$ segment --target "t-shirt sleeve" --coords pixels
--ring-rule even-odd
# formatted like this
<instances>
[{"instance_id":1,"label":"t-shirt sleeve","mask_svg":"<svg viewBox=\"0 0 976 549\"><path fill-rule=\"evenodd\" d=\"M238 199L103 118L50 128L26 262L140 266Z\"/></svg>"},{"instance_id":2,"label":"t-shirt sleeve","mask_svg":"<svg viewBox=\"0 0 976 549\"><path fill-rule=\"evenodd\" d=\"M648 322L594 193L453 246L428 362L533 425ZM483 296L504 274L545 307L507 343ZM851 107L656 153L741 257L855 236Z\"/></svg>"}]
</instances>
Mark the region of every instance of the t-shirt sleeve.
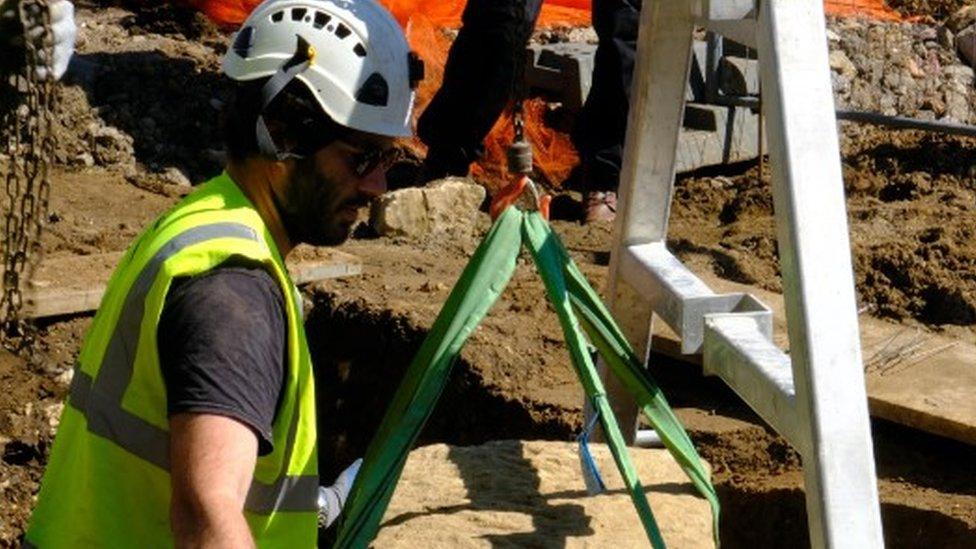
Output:
<instances>
[{"instance_id":1,"label":"t-shirt sleeve","mask_svg":"<svg viewBox=\"0 0 976 549\"><path fill-rule=\"evenodd\" d=\"M272 426L282 391L285 363L285 314L281 291L271 275L261 268L232 266L219 268L200 276L175 281L167 296L157 331L157 338L161 367L167 393L168 414L190 413L213 413L238 420L252 429L258 438L260 456L273 451Z\"/></svg>"}]
</instances>

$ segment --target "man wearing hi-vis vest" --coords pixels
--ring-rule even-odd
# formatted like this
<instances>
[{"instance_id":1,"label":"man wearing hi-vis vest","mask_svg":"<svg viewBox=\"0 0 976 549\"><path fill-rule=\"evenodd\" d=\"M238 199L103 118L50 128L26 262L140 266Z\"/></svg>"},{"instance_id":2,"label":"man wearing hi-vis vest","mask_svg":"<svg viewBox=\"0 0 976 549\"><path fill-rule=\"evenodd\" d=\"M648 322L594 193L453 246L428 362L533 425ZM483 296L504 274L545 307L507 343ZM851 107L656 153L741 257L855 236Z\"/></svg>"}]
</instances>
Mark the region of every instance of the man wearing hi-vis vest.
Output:
<instances>
[{"instance_id":1,"label":"man wearing hi-vis vest","mask_svg":"<svg viewBox=\"0 0 976 549\"><path fill-rule=\"evenodd\" d=\"M319 523L335 519L355 474L355 464L332 487L318 487L313 376L298 294L282 260L296 244L336 245L348 238L359 208L383 191L394 137L409 136L414 89L423 71L393 17L373 0L268 0L255 9L237 34L223 62L223 72L237 84L224 116L229 162L224 173L207 182L149 227L127 251L113 277L83 346L37 504L23 544L28 547L313 547Z\"/></svg>"}]
</instances>

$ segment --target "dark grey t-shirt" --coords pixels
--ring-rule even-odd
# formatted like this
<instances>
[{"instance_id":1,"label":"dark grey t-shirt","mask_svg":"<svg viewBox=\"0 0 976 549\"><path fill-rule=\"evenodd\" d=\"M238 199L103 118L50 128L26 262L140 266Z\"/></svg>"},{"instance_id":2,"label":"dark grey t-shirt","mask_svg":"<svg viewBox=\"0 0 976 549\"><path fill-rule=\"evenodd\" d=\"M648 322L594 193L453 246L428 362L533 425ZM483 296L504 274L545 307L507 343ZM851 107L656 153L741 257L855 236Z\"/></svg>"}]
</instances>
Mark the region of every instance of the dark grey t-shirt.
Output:
<instances>
[{"instance_id":1,"label":"dark grey t-shirt","mask_svg":"<svg viewBox=\"0 0 976 549\"><path fill-rule=\"evenodd\" d=\"M281 289L270 274L262 268L243 264L221 266L200 276L176 280L168 293L157 331L157 338L162 372L167 392L168 415L188 412L218 414L238 420L252 429L258 438L260 456L273 450L272 426L279 403L285 378L286 317Z\"/></svg>"}]
</instances>

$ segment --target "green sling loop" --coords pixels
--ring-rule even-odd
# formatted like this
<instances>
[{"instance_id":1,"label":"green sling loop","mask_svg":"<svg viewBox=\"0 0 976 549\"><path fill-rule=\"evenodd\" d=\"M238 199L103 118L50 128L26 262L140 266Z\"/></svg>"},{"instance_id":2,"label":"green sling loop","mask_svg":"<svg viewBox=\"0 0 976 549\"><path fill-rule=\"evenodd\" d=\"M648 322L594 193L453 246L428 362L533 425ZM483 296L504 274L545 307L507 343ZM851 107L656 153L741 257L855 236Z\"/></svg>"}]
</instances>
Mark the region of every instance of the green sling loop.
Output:
<instances>
[{"instance_id":1,"label":"green sling loop","mask_svg":"<svg viewBox=\"0 0 976 549\"><path fill-rule=\"evenodd\" d=\"M583 331L601 354L611 370L634 395L641 409L668 449L702 495L708 500L712 511L714 540L718 544L719 503L713 485L688 435L668 405L659 388L648 375L595 291L592 289L544 218L536 212L524 213L511 206L497 220L466 267L409 368L365 456L364 462L343 510L336 546L340 548L364 548L374 539L410 451L445 386L451 368L465 341L479 324L512 277L522 244L526 244L536 263L551 302L558 315L575 369L608 437L610 449L650 541L656 549L665 546L604 391L601 380L592 361Z\"/></svg>"}]
</instances>

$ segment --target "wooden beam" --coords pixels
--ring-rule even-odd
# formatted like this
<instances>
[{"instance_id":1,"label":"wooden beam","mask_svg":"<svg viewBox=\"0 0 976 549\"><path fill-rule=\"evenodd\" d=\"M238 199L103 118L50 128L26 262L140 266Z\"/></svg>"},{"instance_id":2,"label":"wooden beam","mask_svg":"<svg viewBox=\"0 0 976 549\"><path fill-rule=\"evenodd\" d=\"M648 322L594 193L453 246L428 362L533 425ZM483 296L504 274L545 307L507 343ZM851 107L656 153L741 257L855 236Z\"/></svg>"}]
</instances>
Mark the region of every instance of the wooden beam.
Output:
<instances>
[{"instance_id":1,"label":"wooden beam","mask_svg":"<svg viewBox=\"0 0 976 549\"><path fill-rule=\"evenodd\" d=\"M24 315L29 318L43 318L90 312L97 309L111 275L122 256L122 251L82 256L57 256L44 258L39 266L25 293ZM354 276L362 273L362 261L357 256L334 249L303 247L297 250L287 263L292 280L299 285L340 277Z\"/></svg>"},{"instance_id":2,"label":"wooden beam","mask_svg":"<svg viewBox=\"0 0 976 549\"><path fill-rule=\"evenodd\" d=\"M861 342L864 357L869 409L871 416L976 446L976 360L976 344L877 319L862 314L859 319ZM774 342L781 348L788 351L783 295L746 285L727 281L712 275L698 275L713 290L720 293L743 292L752 294L774 311ZM701 364L701 355L682 355L679 337L662 322L654 322L652 348L655 352L693 364Z\"/></svg>"}]
</instances>

